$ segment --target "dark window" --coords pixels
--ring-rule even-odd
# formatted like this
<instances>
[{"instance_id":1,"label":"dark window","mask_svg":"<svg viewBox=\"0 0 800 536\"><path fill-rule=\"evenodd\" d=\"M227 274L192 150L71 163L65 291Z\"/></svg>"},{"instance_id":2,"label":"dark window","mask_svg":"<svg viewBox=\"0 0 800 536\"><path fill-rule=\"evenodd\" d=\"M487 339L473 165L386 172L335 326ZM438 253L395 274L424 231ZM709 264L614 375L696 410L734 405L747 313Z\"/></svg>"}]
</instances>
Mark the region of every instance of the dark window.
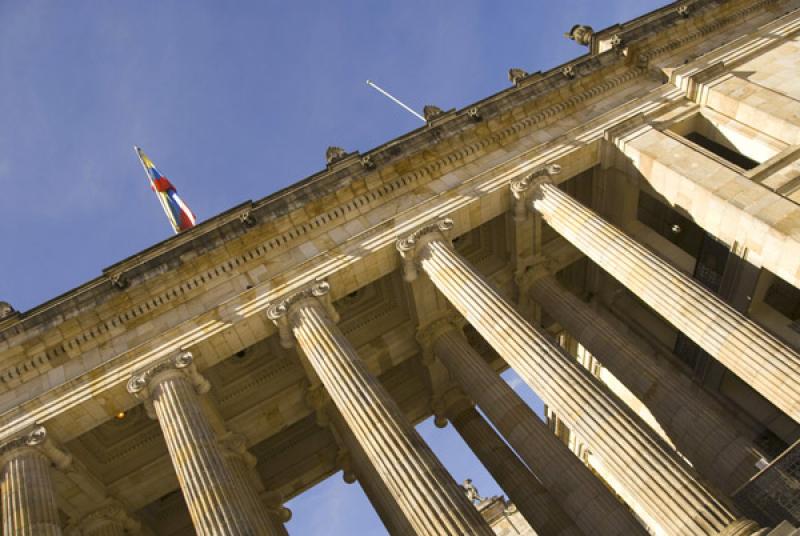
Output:
<instances>
[{"instance_id":1,"label":"dark window","mask_svg":"<svg viewBox=\"0 0 800 536\"><path fill-rule=\"evenodd\" d=\"M704 233L693 276L696 280L709 290L715 294L719 292L723 274L727 263L730 252L729 246L717 240L710 234Z\"/></svg>"},{"instance_id":2,"label":"dark window","mask_svg":"<svg viewBox=\"0 0 800 536\"><path fill-rule=\"evenodd\" d=\"M701 228L692 221L645 192L640 191L637 213L638 220L646 225L693 257L697 256L700 249L704 233Z\"/></svg>"},{"instance_id":3,"label":"dark window","mask_svg":"<svg viewBox=\"0 0 800 536\"><path fill-rule=\"evenodd\" d=\"M776 276L774 281L765 295L764 302L791 320L795 321L800 319L800 290L790 284L782 279Z\"/></svg>"},{"instance_id":4,"label":"dark window","mask_svg":"<svg viewBox=\"0 0 800 536\"><path fill-rule=\"evenodd\" d=\"M690 141L745 170L749 170L757 167L759 163L735 150L709 138L700 133L695 131L690 133L685 136Z\"/></svg>"}]
</instances>

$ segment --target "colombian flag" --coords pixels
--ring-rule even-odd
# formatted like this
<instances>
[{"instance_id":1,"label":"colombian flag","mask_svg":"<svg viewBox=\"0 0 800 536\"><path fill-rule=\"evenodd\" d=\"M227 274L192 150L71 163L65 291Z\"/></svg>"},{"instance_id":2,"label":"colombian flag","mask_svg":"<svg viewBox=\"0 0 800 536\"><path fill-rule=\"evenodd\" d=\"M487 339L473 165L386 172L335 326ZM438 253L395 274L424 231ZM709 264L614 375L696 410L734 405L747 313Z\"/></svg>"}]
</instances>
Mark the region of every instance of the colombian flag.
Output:
<instances>
[{"instance_id":1,"label":"colombian flag","mask_svg":"<svg viewBox=\"0 0 800 536\"><path fill-rule=\"evenodd\" d=\"M161 204L176 234L194 226L196 221L195 216L189 208L178 195L176 190L169 180L158 171L152 162L139 147L134 147L141 162L148 176L152 188L158 197Z\"/></svg>"}]
</instances>

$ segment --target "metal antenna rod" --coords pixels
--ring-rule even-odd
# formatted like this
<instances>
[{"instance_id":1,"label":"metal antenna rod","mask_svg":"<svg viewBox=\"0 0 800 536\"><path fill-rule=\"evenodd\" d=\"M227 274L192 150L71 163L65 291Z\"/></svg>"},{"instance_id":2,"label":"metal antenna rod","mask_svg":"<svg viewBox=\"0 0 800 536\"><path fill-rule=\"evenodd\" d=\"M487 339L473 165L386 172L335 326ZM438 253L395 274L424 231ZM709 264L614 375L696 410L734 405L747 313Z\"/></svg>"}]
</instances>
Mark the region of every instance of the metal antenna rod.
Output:
<instances>
[{"instance_id":1,"label":"metal antenna rod","mask_svg":"<svg viewBox=\"0 0 800 536\"><path fill-rule=\"evenodd\" d=\"M365 82L370 86L378 91L382 94L387 97L418 118L424 122L427 122L424 116L421 115L392 95L378 86L373 82L370 79Z\"/></svg>"}]
</instances>

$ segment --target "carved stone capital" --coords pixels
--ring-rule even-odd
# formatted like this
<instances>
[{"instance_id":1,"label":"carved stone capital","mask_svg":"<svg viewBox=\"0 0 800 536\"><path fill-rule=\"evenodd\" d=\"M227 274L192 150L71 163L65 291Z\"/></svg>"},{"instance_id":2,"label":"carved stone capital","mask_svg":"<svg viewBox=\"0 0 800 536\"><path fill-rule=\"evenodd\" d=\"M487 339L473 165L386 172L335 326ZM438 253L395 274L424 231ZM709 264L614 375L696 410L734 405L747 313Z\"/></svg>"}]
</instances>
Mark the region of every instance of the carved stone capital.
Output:
<instances>
[{"instance_id":1,"label":"carved stone capital","mask_svg":"<svg viewBox=\"0 0 800 536\"><path fill-rule=\"evenodd\" d=\"M508 79L512 84L516 85L530 74L523 69L517 68L511 68L508 72Z\"/></svg>"},{"instance_id":2,"label":"carved stone capital","mask_svg":"<svg viewBox=\"0 0 800 536\"><path fill-rule=\"evenodd\" d=\"M592 26L578 24L580 25L574 25L570 31L564 34L566 37L576 42L576 43L587 47L591 45L591 39L594 33Z\"/></svg>"},{"instance_id":3,"label":"carved stone capital","mask_svg":"<svg viewBox=\"0 0 800 536\"><path fill-rule=\"evenodd\" d=\"M404 270L404 277L407 282L411 282L415 280L417 276L416 259L417 252L431 239L441 239L449 242L447 235L454 225L453 219L447 218L443 218L433 223L427 224L418 229L406 236L397 240L396 244L396 248L402 258Z\"/></svg>"},{"instance_id":4,"label":"carved stone capital","mask_svg":"<svg viewBox=\"0 0 800 536\"><path fill-rule=\"evenodd\" d=\"M330 395L323 385L320 383L307 388L305 395L305 400L308 405L315 413L316 424L322 427L326 427L330 426L333 420L330 413L332 406Z\"/></svg>"},{"instance_id":5,"label":"carved stone capital","mask_svg":"<svg viewBox=\"0 0 800 536\"><path fill-rule=\"evenodd\" d=\"M453 387L433 399L431 404L434 417L434 424L439 428L444 428L448 421L456 417L465 410L474 407L474 402L465 395L461 389L457 387Z\"/></svg>"},{"instance_id":6,"label":"carved stone capital","mask_svg":"<svg viewBox=\"0 0 800 536\"><path fill-rule=\"evenodd\" d=\"M417 329L416 338L422 350L423 362L427 365L434 359L432 347L438 338L444 334L453 331L462 334L463 327L466 321L454 312L449 312Z\"/></svg>"},{"instance_id":7,"label":"carved stone capital","mask_svg":"<svg viewBox=\"0 0 800 536\"><path fill-rule=\"evenodd\" d=\"M429 122L435 118L443 114L444 113L442 109L434 105L426 105L423 109L423 115L426 121Z\"/></svg>"},{"instance_id":8,"label":"carved stone capital","mask_svg":"<svg viewBox=\"0 0 800 536\"><path fill-rule=\"evenodd\" d=\"M514 200L514 220L518 222L524 221L528 216L528 208L526 205L526 200L529 192L537 185L544 182L551 182L550 177L561 173L561 166L557 164L546 164L540 166L530 173L521 178L517 179L511 181L510 186L511 193Z\"/></svg>"},{"instance_id":9,"label":"carved stone capital","mask_svg":"<svg viewBox=\"0 0 800 536\"><path fill-rule=\"evenodd\" d=\"M281 344L284 348L292 348L294 344L294 338L291 331L290 322L293 310L301 304L320 307L324 310L334 323L338 322L339 316L332 304L330 297L330 285L326 279L316 279L290 294L278 300L267 309L267 317L273 321L278 328Z\"/></svg>"},{"instance_id":10,"label":"carved stone capital","mask_svg":"<svg viewBox=\"0 0 800 536\"><path fill-rule=\"evenodd\" d=\"M127 383L127 391L144 401L148 416L155 418L151 397L153 393L153 389L160 381L176 375L185 375L194 386L198 394L204 394L209 391L210 387L209 381L198 372L194 363L193 354L189 351L181 351L176 354L161 360L142 370L135 372Z\"/></svg>"},{"instance_id":11,"label":"carved stone capital","mask_svg":"<svg viewBox=\"0 0 800 536\"><path fill-rule=\"evenodd\" d=\"M351 484L357 481L357 477L353 467L352 460L349 452L345 450L338 450L336 458L336 464L342 471L342 477L345 483Z\"/></svg>"},{"instance_id":12,"label":"carved stone capital","mask_svg":"<svg viewBox=\"0 0 800 536\"><path fill-rule=\"evenodd\" d=\"M86 515L77 523L78 534L91 534L109 525L116 525L122 528L129 533L135 533L140 530L141 524L130 516L120 503L114 501Z\"/></svg>"},{"instance_id":13,"label":"carved stone capital","mask_svg":"<svg viewBox=\"0 0 800 536\"><path fill-rule=\"evenodd\" d=\"M526 260L526 261L516 273L514 277L521 296L525 296L535 281L552 274L552 269L549 261L546 257L539 255Z\"/></svg>"},{"instance_id":14,"label":"carved stone capital","mask_svg":"<svg viewBox=\"0 0 800 536\"><path fill-rule=\"evenodd\" d=\"M67 469L72 463L72 456L60 446L55 443L49 435L45 427L41 425L36 425L26 432L11 439L0 445L0 468L11 458L21 451L27 449L32 449L47 457L57 469L63 470Z\"/></svg>"},{"instance_id":15,"label":"carved stone capital","mask_svg":"<svg viewBox=\"0 0 800 536\"><path fill-rule=\"evenodd\" d=\"M273 517L282 523L290 521L292 517L292 513L290 509L283 506L284 499L280 493L273 491L264 491L259 494L259 496Z\"/></svg>"},{"instance_id":16,"label":"carved stone capital","mask_svg":"<svg viewBox=\"0 0 800 536\"><path fill-rule=\"evenodd\" d=\"M256 466L257 462L257 458L247 450L247 440L244 435L232 432L227 432L219 441L220 446L224 456L231 458L237 458L242 460L247 467L252 468Z\"/></svg>"}]
</instances>

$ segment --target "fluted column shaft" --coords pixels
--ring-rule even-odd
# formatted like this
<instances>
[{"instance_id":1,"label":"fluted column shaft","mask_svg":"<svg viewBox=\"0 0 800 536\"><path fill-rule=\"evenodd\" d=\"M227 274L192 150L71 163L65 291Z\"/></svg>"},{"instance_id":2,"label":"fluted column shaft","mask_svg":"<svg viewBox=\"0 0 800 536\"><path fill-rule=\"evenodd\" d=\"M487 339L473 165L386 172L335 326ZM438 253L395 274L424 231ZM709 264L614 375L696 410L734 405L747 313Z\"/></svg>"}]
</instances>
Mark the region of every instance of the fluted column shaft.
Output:
<instances>
[{"instance_id":1,"label":"fluted column shaft","mask_svg":"<svg viewBox=\"0 0 800 536\"><path fill-rule=\"evenodd\" d=\"M2 496L3 532L4 536L58 536L62 534L56 501L50 474L50 459L36 448L23 446L6 454L2 466Z\"/></svg>"},{"instance_id":2,"label":"fluted column shaft","mask_svg":"<svg viewBox=\"0 0 800 536\"><path fill-rule=\"evenodd\" d=\"M613 477L623 488L618 491L632 508L638 508L650 522L670 534L708 534L718 532L734 519L730 512L709 493L661 442L653 438L643 423L633 417L582 367L551 340L528 324L510 303L504 300L489 283L442 239L432 238L415 246L419 264L436 286L456 308L561 418L575 433L586 441Z\"/></svg>"},{"instance_id":3,"label":"fluted column shaft","mask_svg":"<svg viewBox=\"0 0 800 536\"><path fill-rule=\"evenodd\" d=\"M545 487L537 479L478 412L475 408L470 407L449 418L457 431L535 531L539 534L555 535L580 535L584 534L555 501Z\"/></svg>"},{"instance_id":4,"label":"fluted column shaft","mask_svg":"<svg viewBox=\"0 0 800 536\"><path fill-rule=\"evenodd\" d=\"M395 536L401 536L410 535L415 533L406 516L367 457L363 449L350 430L337 410L333 410L333 420L351 459L359 484L390 535Z\"/></svg>"},{"instance_id":5,"label":"fluted column shaft","mask_svg":"<svg viewBox=\"0 0 800 536\"><path fill-rule=\"evenodd\" d=\"M472 398L544 485L529 489L529 495L518 507L534 529L541 534L592 534L596 532L608 535L632 535L645 533L641 526L604 486L545 425L519 396L481 357L454 327L444 326L432 344L434 352L466 394ZM496 478L506 491L512 493ZM583 532L576 528L577 523Z\"/></svg>"},{"instance_id":6,"label":"fluted column shaft","mask_svg":"<svg viewBox=\"0 0 800 536\"><path fill-rule=\"evenodd\" d=\"M559 284L553 276L537 279L530 287L529 296L585 347L648 408L681 453L689 459L694 467L703 477L726 493L730 495L757 472L756 463L761 457L751 439L739 432L717 401L692 383L688 376L655 355L631 337L623 333L603 316Z\"/></svg>"},{"instance_id":7,"label":"fluted column shaft","mask_svg":"<svg viewBox=\"0 0 800 536\"><path fill-rule=\"evenodd\" d=\"M245 500L245 506L249 512L249 517L258 528L258 534L268 534L274 536L280 536L283 526L276 521L270 515L254 484L254 474L255 458L245 450L244 438L238 437L230 437L223 444L226 448L227 459L235 485L241 492Z\"/></svg>"},{"instance_id":8,"label":"fluted column shaft","mask_svg":"<svg viewBox=\"0 0 800 536\"><path fill-rule=\"evenodd\" d=\"M549 225L676 327L712 356L795 420L800 422L800 355L722 301L691 278L651 252L594 212L552 184L542 183L536 188L533 205Z\"/></svg>"},{"instance_id":9,"label":"fluted column shaft","mask_svg":"<svg viewBox=\"0 0 800 536\"><path fill-rule=\"evenodd\" d=\"M149 391L148 403L152 403L152 408L158 420L196 531L200 536L221 534L247 536L259 534L274 535L273 531L253 517L247 501L246 494L242 492L242 483L226 460L209 421L203 410L194 383L199 382L197 373L190 381L192 371L191 354L183 353L171 363L166 363L156 369L154 373L146 372L134 377L128 385L129 391L142 395L145 385ZM209 388L206 381L200 389L203 393Z\"/></svg>"},{"instance_id":10,"label":"fluted column shaft","mask_svg":"<svg viewBox=\"0 0 800 536\"><path fill-rule=\"evenodd\" d=\"M331 320L323 307L311 298L293 305L289 311L289 324L299 345L370 462L401 509L416 534L424 535L459 535L463 534L492 535L492 531L455 482L411 425L377 379L369 373L352 346Z\"/></svg>"}]
</instances>

